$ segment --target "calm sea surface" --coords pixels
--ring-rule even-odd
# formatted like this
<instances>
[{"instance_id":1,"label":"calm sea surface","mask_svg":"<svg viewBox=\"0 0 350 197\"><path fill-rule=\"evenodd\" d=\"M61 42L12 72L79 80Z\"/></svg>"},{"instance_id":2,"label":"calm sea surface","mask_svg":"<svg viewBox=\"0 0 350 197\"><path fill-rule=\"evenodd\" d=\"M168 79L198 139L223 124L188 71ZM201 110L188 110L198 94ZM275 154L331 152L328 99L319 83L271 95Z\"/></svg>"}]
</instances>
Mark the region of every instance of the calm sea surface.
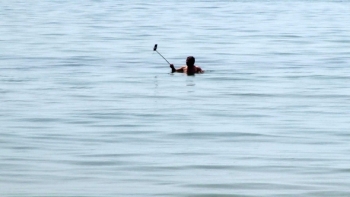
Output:
<instances>
[{"instance_id":1,"label":"calm sea surface","mask_svg":"<svg viewBox=\"0 0 350 197\"><path fill-rule=\"evenodd\" d=\"M113 197L118 196L229 197L350 197L350 24L350 1L313 1L309 0L277 1L240 0L236 1L126 1L112 0L60 1L0 1L0 197L91 197L96 196ZM183 65L187 56L196 56L196 64L207 70L205 74L189 76L179 73L171 74L169 66L153 49L154 44L158 44L158 51L177 67Z\"/></svg>"}]
</instances>

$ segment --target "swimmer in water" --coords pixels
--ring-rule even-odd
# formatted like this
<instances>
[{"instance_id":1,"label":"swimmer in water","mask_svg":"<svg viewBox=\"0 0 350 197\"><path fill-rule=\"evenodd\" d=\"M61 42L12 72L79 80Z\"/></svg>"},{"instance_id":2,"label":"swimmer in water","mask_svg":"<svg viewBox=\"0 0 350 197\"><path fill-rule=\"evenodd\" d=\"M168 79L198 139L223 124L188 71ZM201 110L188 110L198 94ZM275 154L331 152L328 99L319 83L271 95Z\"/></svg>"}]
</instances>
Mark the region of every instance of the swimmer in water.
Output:
<instances>
[{"instance_id":1,"label":"swimmer in water","mask_svg":"<svg viewBox=\"0 0 350 197\"><path fill-rule=\"evenodd\" d=\"M196 59L192 56L188 56L186 60L186 66L182 66L181 68L177 69L176 70L173 64L170 64L170 68L172 69L172 73L177 72L182 73L186 73L188 75L193 75L199 73L204 73L204 70L203 70L199 67L195 65L194 66L195 60Z\"/></svg>"}]
</instances>

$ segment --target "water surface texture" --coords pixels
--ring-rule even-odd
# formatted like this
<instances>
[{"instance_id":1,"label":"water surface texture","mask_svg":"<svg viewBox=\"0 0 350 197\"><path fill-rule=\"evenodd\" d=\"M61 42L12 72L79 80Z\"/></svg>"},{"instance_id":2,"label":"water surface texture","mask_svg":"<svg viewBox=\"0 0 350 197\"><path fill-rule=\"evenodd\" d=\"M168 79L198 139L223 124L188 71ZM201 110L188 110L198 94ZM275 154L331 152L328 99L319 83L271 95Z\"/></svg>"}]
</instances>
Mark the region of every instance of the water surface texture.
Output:
<instances>
[{"instance_id":1,"label":"water surface texture","mask_svg":"<svg viewBox=\"0 0 350 197\"><path fill-rule=\"evenodd\" d=\"M114 196L231 197L350 197L350 26L349 1L314 0L276 1L239 0L235 1L124 1L114 0L58 1L1 1L0 9L0 197L42 197L46 196L73 197ZM168 64L152 49L156 43L161 54L177 67L183 65L187 56L195 55L197 64L207 71L204 75L189 76L179 73L171 74Z\"/></svg>"}]
</instances>

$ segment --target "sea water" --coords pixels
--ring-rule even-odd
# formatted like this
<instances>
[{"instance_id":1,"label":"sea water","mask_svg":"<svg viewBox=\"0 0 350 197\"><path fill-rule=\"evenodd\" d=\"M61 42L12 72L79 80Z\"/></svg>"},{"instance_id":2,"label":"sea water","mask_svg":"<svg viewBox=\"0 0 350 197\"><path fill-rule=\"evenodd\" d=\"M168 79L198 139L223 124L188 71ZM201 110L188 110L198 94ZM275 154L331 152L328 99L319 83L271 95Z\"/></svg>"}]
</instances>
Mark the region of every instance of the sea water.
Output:
<instances>
[{"instance_id":1,"label":"sea water","mask_svg":"<svg viewBox=\"0 0 350 197\"><path fill-rule=\"evenodd\" d=\"M32 1L19 0L0 2L0 196L12 197L63 196L69 197L116 196L172 196L221 197L225 196L256 197L327 197L350 196L350 26L349 1L322 0L270 1L247 0L229 1L121 1L117 0L55 1ZM177 67L184 65L186 57L192 54L196 59L196 64L207 72L190 77L180 73L171 74L169 66L153 49L154 44L158 44L158 52Z\"/></svg>"}]
</instances>

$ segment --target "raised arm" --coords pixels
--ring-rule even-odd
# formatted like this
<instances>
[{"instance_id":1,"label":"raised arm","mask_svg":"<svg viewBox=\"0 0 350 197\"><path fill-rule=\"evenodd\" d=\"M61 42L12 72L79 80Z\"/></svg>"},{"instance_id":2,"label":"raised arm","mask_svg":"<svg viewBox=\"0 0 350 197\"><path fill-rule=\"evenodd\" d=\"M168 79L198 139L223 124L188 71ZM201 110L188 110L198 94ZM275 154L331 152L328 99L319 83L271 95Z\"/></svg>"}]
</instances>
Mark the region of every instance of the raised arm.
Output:
<instances>
[{"instance_id":1,"label":"raised arm","mask_svg":"<svg viewBox=\"0 0 350 197\"><path fill-rule=\"evenodd\" d=\"M175 69L174 65L172 64L170 64L170 68L172 69L172 73L177 72L184 72L184 71L183 67L179 68L180 69Z\"/></svg>"}]
</instances>

